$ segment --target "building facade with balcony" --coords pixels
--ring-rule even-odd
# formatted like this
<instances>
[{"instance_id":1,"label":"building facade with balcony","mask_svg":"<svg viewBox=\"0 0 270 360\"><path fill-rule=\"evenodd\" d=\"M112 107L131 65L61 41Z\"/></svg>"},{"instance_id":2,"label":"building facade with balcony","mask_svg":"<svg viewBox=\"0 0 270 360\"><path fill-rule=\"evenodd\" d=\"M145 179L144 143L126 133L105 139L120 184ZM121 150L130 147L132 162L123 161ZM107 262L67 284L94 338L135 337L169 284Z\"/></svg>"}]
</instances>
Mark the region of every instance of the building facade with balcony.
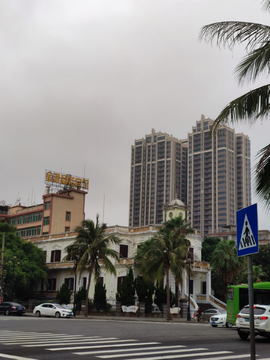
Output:
<instances>
[{"instance_id":1,"label":"building facade with balcony","mask_svg":"<svg viewBox=\"0 0 270 360\"><path fill-rule=\"evenodd\" d=\"M48 268L49 266L48 284L41 284L41 295L45 298L53 298L63 283L67 283L71 290L75 289L74 261L65 261L63 260L67 254L65 248L76 240L76 233L72 232L55 234L45 234L41 236L37 236L26 239L31 241L44 251ZM133 259L139 245L156 234L160 226L129 227L111 226L106 229L106 234L117 236L120 240L120 245L114 245L114 249L119 253L120 261L114 263L116 270L116 276L108 273L102 268L102 260L99 260L102 269L99 281L106 285L107 295L107 301L114 304L118 288L127 274L129 266L134 266ZM184 268L183 275L183 282L180 286L179 293L179 298L185 298L189 291L188 286L190 285L190 295L196 300L199 294L203 294L208 300L211 293L211 271L209 263L201 261L201 257L202 239L197 231L196 233L188 236L191 244L190 249L192 256L191 273L190 284L188 282L188 270ZM185 217L186 206L180 200L176 199L163 210L165 219L181 214ZM84 271L81 275L76 277L76 287L77 291L81 286L87 287L88 283L88 272ZM90 286L89 297L93 299L94 295L95 282L92 278ZM175 280L172 274L170 274L170 286L173 293L175 293ZM140 275L135 269L134 276Z\"/></svg>"}]
</instances>

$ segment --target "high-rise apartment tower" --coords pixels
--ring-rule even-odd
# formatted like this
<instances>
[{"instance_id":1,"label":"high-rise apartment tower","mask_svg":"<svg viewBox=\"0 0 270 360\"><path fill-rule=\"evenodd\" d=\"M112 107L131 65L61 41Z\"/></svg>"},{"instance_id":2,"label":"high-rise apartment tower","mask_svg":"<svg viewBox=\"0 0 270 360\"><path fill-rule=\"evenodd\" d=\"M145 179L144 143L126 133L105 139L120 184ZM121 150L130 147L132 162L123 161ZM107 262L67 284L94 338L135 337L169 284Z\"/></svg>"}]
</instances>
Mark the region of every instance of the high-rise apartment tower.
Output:
<instances>
[{"instance_id":1,"label":"high-rise apartment tower","mask_svg":"<svg viewBox=\"0 0 270 360\"><path fill-rule=\"evenodd\" d=\"M155 224L159 224L163 222L163 205L172 201L176 195L186 204L187 202L187 140L179 140L170 135L160 132L156 132L152 128L152 133L139 140L135 140L135 145L132 146L131 157L130 199L129 218L129 226L134 227Z\"/></svg>"},{"instance_id":2,"label":"high-rise apartment tower","mask_svg":"<svg viewBox=\"0 0 270 360\"><path fill-rule=\"evenodd\" d=\"M153 130L150 135L146 135L144 139L136 140L132 147L131 162L129 225L133 227L163 223L163 217L162 210L164 205L168 204L177 196L184 204L188 205L189 213L189 221L194 228L200 231L202 236L219 231L224 226L236 224L236 211L251 204L250 140L245 134L235 134L235 130L225 126L220 126L218 130L210 136L210 130L214 121L206 118L202 115L201 120L196 122L196 126L192 127L192 133L188 133L188 140L179 140L171 135Z\"/></svg>"},{"instance_id":3,"label":"high-rise apartment tower","mask_svg":"<svg viewBox=\"0 0 270 360\"><path fill-rule=\"evenodd\" d=\"M243 134L235 134L235 130L225 126L220 126L218 130L210 136L210 130L214 120L207 119L202 115L201 120L196 122L196 126L192 127L192 133L188 133L188 199L187 203L190 210L190 221L192 226L196 229L200 230L202 236L216 232L221 228L227 225L236 225L236 211L251 204L251 179L250 156L250 141L248 137Z\"/></svg>"}]
</instances>

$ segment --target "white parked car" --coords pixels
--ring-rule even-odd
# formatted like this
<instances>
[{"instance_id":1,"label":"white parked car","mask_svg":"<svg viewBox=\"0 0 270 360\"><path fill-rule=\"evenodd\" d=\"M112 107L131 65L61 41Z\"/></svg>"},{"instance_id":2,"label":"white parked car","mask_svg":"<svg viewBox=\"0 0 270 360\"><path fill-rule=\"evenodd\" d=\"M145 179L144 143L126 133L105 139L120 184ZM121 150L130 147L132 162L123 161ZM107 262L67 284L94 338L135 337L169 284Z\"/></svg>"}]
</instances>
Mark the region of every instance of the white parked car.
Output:
<instances>
[{"instance_id":1,"label":"white parked car","mask_svg":"<svg viewBox=\"0 0 270 360\"><path fill-rule=\"evenodd\" d=\"M255 336L258 335L269 338L270 340L270 305L254 305L254 326ZM243 340L247 339L250 333L250 324L249 309L249 305L247 305L238 313L236 321L236 325L239 337Z\"/></svg>"},{"instance_id":2,"label":"white parked car","mask_svg":"<svg viewBox=\"0 0 270 360\"><path fill-rule=\"evenodd\" d=\"M33 312L36 317L45 316L52 316L57 318L64 317L69 317L73 316L73 313L71 309L67 309L62 306L62 305L54 303L44 303L39 305L34 308Z\"/></svg>"},{"instance_id":3,"label":"white parked car","mask_svg":"<svg viewBox=\"0 0 270 360\"><path fill-rule=\"evenodd\" d=\"M225 326L227 326L227 322L226 321L227 317L227 313L225 310L223 313L217 314L210 317L210 323L212 327Z\"/></svg>"}]
</instances>

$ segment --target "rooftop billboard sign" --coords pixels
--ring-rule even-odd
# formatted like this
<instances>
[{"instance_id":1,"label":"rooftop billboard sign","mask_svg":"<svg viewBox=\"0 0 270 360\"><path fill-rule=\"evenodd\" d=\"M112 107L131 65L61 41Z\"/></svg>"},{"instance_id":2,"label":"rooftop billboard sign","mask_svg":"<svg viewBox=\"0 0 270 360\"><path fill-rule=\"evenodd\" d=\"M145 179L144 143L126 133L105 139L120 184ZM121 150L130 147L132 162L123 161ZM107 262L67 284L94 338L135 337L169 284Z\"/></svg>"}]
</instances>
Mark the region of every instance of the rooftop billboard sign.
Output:
<instances>
[{"instance_id":1,"label":"rooftop billboard sign","mask_svg":"<svg viewBox=\"0 0 270 360\"><path fill-rule=\"evenodd\" d=\"M88 191L89 189L89 179L84 178L73 175L47 170L45 170L45 183L47 186L54 187L60 190L64 190L71 189L71 188L79 190Z\"/></svg>"}]
</instances>

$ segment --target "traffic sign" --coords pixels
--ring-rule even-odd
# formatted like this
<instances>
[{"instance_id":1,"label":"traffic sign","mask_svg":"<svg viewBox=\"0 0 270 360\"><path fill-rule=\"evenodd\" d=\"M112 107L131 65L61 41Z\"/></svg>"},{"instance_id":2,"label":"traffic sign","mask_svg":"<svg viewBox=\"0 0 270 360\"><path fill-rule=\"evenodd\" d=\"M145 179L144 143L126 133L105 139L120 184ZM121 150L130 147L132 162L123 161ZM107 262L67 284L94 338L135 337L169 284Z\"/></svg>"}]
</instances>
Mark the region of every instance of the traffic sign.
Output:
<instances>
[{"instance_id":1,"label":"traffic sign","mask_svg":"<svg viewBox=\"0 0 270 360\"><path fill-rule=\"evenodd\" d=\"M237 211L237 251L238 257L252 254L258 252L258 223L257 208L257 204L255 204Z\"/></svg>"}]
</instances>

